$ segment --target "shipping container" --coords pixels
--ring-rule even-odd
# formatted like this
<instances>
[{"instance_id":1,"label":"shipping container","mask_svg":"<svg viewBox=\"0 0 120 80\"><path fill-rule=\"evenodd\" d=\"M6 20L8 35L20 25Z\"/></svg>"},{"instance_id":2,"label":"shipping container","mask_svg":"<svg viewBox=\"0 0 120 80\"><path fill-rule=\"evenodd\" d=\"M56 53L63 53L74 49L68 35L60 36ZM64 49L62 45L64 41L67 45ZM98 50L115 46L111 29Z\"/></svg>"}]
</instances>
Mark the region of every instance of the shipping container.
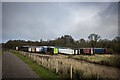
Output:
<instances>
[{"instance_id":1,"label":"shipping container","mask_svg":"<svg viewBox=\"0 0 120 80\"><path fill-rule=\"evenodd\" d=\"M94 48L94 53L97 54L103 54L107 53L107 49L101 48Z\"/></svg>"},{"instance_id":2,"label":"shipping container","mask_svg":"<svg viewBox=\"0 0 120 80\"><path fill-rule=\"evenodd\" d=\"M93 55L94 54L93 49L94 48L82 48L84 49L80 49L80 53L82 54L86 54Z\"/></svg>"}]
</instances>

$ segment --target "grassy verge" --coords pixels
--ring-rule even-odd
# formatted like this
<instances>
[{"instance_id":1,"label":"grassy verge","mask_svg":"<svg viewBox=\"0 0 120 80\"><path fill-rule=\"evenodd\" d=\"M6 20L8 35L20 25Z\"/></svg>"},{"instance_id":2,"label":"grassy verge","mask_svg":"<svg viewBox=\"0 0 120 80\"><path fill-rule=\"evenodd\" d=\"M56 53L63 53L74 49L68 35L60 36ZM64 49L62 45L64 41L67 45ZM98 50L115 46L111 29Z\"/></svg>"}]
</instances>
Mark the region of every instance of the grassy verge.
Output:
<instances>
[{"instance_id":1,"label":"grassy verge","mask_svg":"<svg viewBox=\"0 0 120 80\"><path fill-rule=\"evenodd\" d=\"M14 53L16 55L26 63L40 76L40 78L61 78L58 74L54 73L43 67L38 65L38 64L31 60L15 52L11 52Z\"/></svg>"},{"instance_id":2,"label":"grassy verge","mask_svg":"<svg viewBox=\"0 0 120 80\"><path fill-rule=\"evenodd\" d=\"M101 64L109 66L114 66L120 68L120 55L91 55L93 56L87 55L73 55L75 56L70 56L70 58L77 59L77 60L81 60L93 63Z\"/></svg>"}]
</instances>

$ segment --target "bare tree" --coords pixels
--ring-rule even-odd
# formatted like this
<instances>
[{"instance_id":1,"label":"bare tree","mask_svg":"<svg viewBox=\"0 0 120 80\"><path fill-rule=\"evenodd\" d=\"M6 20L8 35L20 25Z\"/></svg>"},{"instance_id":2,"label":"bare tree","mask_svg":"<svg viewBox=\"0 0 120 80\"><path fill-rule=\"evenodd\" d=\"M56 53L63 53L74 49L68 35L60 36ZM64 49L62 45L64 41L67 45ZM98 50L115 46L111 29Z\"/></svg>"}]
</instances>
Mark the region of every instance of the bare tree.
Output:
<instances>
[{"instance_id":1,"label":"bare tree","mask_svg":"<svg viewBox=\"0 0 120 80\"><path fill-rule=\"evenodd\" d=\"M90 41L92 47L95 47L97 43L101 38L99 35L95 34L90 34L88 37L88 38Z\"/></svg>"}]
</instances>

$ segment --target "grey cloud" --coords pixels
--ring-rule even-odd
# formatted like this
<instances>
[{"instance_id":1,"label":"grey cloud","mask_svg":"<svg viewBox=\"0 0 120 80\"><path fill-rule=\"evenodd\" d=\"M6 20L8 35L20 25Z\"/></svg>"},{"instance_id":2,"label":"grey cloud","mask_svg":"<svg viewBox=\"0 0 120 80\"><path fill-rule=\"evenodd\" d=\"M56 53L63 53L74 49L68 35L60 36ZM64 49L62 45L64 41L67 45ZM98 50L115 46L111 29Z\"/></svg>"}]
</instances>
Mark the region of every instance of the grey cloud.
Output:
<instances>
[{"instance_id":1,"label":"grey cloud","mask_svg":"<svg viewBox=\"0 0 120 80\"><path fill-rule=\"evenodd\" d=\"M118 14L117 13L117 3L101 2L102 3L88 2L81 2L75 3L77 2L71 3L68 2L64 3L46 2L35 3L31 2L27 3L23 2L19 3L11 3L7 2L9 3L3 3L2 7L3 17L3 30L2 28L3 34L3 42L4 42L10 39L16 39L35 40L39 40L42 38L43 40L54 39L63 35L68 34L73 36L76 40L82 38L87 38L87 36L91 33L96 33L103 37L103 38L107 38L110 39L117 36L117 19L116 19Z\"/></svg>"},{"instance_id":2,"label":"grey cloud","mask_svg":"<svg viewBox=\"0 0 120 80\"><path fill-rule=\"evenodd\" d=\"M85 20L85 22L81 22L76 25L77 27L75 32L74 30L72 34L78 39L78 34L80 37L83 37L87 39L87 36L92 33L96 33L98 34L103 38L112 39L117 36L118 32L118 18L117 20L118 15L117 12L118 14L117 9L118 9L117 7L117 3L110 3L107 7L106 5L103 9L103 6L101 7L97 10L94 11L96 11L96 15L95 13L91 18L87 18L90 20ZM99 4L98 2L99 6L101 3ZM95 4L94 8L96 6ZM76 34L77 36L75 36Z\"/></svg>"}]
</instances>

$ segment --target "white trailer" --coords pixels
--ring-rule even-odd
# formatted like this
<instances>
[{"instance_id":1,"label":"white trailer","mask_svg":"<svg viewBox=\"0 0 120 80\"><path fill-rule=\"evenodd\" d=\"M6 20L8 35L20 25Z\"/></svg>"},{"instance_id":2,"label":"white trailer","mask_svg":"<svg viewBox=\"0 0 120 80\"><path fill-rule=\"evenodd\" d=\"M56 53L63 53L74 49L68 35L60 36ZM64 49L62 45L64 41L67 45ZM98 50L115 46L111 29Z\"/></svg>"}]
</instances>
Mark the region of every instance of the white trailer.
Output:
<instances>
[{"instance_id":1,"label":"white trailer","mask_svg":"<svg viewBox=\"0 0 120 80\"><path fill-rule=\"evenodd\" d=\"M74 55L74 50L73 49L65 48L60 49L62 48L60 48L58 49L59 53L68 54L72 55L73 53Z\"/></svg>"},{"instance_id":2,"label":"white trailer","mask_svg":"<svg viewBox=\"0 0 120 80\"><path fill-rule=\"evenodd\" d=\"M36 47L36 52L42 52L42 47Z\"/></svg>"}]
</instances>

